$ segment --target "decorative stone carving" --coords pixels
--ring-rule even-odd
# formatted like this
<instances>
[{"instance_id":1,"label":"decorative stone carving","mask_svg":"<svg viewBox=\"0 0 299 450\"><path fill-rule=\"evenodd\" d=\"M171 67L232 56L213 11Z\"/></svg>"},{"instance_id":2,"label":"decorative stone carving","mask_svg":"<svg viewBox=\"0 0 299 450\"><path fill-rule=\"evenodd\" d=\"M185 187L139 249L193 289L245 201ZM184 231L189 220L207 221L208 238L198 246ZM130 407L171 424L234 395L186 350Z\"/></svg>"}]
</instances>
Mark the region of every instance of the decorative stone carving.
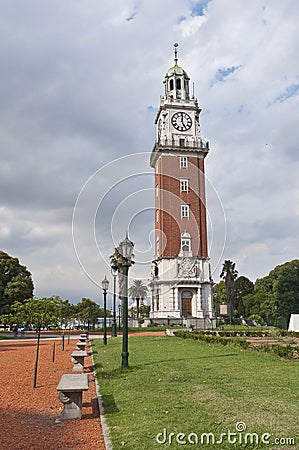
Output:
<instances>
[{"instance_id":1,"label":"decorative stone carving","mask_svg":"<svg viewBox=\"0 0 299 450\"><path fill-rule=\"evenodd\" d=\"M181 261L179 264L178 276L181 277L194 277L196 276L197 268L196 263L195 265L194 259L186 257L184 259L183 257Z\"/></svg>"},{"instance_id":2,"label":"decorative stone carving","mask_svg":"<svg viewBox=\"0 0 299 450\"><path fill-rule=\"evenodd\" d=\"M151 278L153 278L157 277L159 272L158 267L156 262L153 262L151 266Z\"/></svg>"},{"instance_id":3,"label":"decorative stone carving","mask_svg":"<svg viewBox=\"0 0 299 450\"><path fill-rule=\"evenodd\" d=\"M64 392L60 391L59 391L58 395L58 399L64 404L67 404L72 402L72 400L68 394L67 396Z\"/></svg>"}]
</instances>

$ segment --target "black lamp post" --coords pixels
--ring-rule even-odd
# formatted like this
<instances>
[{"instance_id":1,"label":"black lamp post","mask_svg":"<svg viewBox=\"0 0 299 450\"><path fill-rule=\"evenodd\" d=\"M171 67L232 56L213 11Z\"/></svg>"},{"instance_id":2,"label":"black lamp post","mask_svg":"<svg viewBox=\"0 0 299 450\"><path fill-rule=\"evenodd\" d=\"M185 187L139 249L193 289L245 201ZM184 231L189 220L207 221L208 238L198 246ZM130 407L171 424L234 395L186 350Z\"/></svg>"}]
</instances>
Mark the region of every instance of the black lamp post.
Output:
<instances>
[{"instance_id":1,"label":"black lamp post","mask_svg":"<svg viewBox=\"0 0 299 450\"><path fill-rule=\"evenodd\" d=\"M109 286L109 282L105 276L104 280L102 281L102 285L104 301L104 329L103 344L106 345L107 345L107 322L106 324L107 312L106 303L107 291Z\"/></svg>"},{"instance_id":2,"label":"black lamp post","mask_svg":"<svg viewBox=\"0 0 299 450\"><path fill-rule=\"evenodd\" d=\"M119 315L119 331L121 328L121 304L118 305Z\"/></svg>"},{"instance_id":3,"label":"black lamp post","mask_svg":"<svg viewBox=\"0 0 299 450\"><path fill-rule=\"evenodd\" d=\"M118 274L118 271L116 267L112 266L111 271L114 281L113 300L113 310L112 329L111 336L113 337L117 337L116 324L116 278Z\"/></svg>"},{"instance_id":4,"label":"black lamp post","mask_svg":"<svg viewBox=\"0 0 299 450\"><path fill-rule=\"evenodd\" d=\"M128 365L128 359L129 355L128 348L128 272L129 268L132 264L133 249L134 245L132 241L129 240L126 233L126 238L120 243L118 248L119 252L123 258L122 266L123 272L124 282L123 305L123 326L122 349L122 367L127 369Z\"/></svg>"}]
</instances>

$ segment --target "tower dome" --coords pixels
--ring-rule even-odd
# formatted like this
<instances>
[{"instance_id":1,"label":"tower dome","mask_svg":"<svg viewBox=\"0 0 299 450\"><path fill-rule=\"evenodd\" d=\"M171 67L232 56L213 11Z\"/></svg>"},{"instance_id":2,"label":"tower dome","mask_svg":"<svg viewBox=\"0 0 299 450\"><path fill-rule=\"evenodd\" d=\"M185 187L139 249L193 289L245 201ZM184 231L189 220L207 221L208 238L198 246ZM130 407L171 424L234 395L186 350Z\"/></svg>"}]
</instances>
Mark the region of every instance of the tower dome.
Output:
<instances>
[{"instance_id":1,"label":"tower dome","mask_svg":"<svg viewBox=\"0 0 299 450\"><path fill-rule=\"evenodd\" d=\"M178 65L177 50L178 45L176 42L174 45L174 66L169 69L166 74L164 79L165 91L165 97L172 99L180 99L189 100L189 78L186 72L183 68Z\"/></svg>"},{"instance_id":2,"label":"tower dome","mask_svg":"<svg viewBox=\"0 0 299 450\"><path fill-rule=\"evenodd\" d=\"M176 75L185 75L187 78L188 76L184 69L176 64L168 70L166 74L167 77L171 76L175 74Z\"/></svg>"}]
</instances>

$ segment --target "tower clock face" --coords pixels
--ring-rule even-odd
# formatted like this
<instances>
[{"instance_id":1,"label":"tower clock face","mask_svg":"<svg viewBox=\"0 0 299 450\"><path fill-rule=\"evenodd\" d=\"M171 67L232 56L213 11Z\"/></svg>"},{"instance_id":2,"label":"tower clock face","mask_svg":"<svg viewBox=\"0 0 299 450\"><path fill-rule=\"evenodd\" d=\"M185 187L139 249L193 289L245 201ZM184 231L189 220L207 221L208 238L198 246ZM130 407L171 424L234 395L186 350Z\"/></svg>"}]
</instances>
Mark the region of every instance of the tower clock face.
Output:
<instances>
[{"instance_id":1,"label":"tower clock face","mask_svg":"<svg viewBox=\"0 0 299 450\"><path fill-rule=\"evenodd\" d=\"M190 116L187 113L183 112L178 112L173 115L171 120L173 127L179 131L186 131L191 128L192 124L192 120Z\"/></svg>"}]
</instances>

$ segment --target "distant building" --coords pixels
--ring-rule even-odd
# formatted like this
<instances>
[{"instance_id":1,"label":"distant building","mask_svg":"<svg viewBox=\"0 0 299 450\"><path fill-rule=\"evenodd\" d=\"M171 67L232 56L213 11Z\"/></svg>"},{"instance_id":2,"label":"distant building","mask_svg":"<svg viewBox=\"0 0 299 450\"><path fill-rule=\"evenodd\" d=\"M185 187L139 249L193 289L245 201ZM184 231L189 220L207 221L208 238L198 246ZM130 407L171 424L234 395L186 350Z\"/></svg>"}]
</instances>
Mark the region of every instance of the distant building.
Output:
<instances>
[{"instance_id":1,"label":"distant building","mask_svg":"<svg viewBox=\"0 0 299 450\"><path fill-rule=\"evenodd\" d=\"M167 72L164 79L164 94L161 98L160 106L155 119L157 133L156 142L151 154L150 165L155 171L155 254L152 264L150 287L151 291L151 319L155 322L179 323L184 320L198 328L211 328L214 324L212 303L211 276L207 239L205 180L204 160L209 151L209 143L202 139L200 131L199 116L201 111L194 93L190 93L189 78L184 69L178 65L177 44L175 44L174 65Z\"/></svg>"}]
</instances>

